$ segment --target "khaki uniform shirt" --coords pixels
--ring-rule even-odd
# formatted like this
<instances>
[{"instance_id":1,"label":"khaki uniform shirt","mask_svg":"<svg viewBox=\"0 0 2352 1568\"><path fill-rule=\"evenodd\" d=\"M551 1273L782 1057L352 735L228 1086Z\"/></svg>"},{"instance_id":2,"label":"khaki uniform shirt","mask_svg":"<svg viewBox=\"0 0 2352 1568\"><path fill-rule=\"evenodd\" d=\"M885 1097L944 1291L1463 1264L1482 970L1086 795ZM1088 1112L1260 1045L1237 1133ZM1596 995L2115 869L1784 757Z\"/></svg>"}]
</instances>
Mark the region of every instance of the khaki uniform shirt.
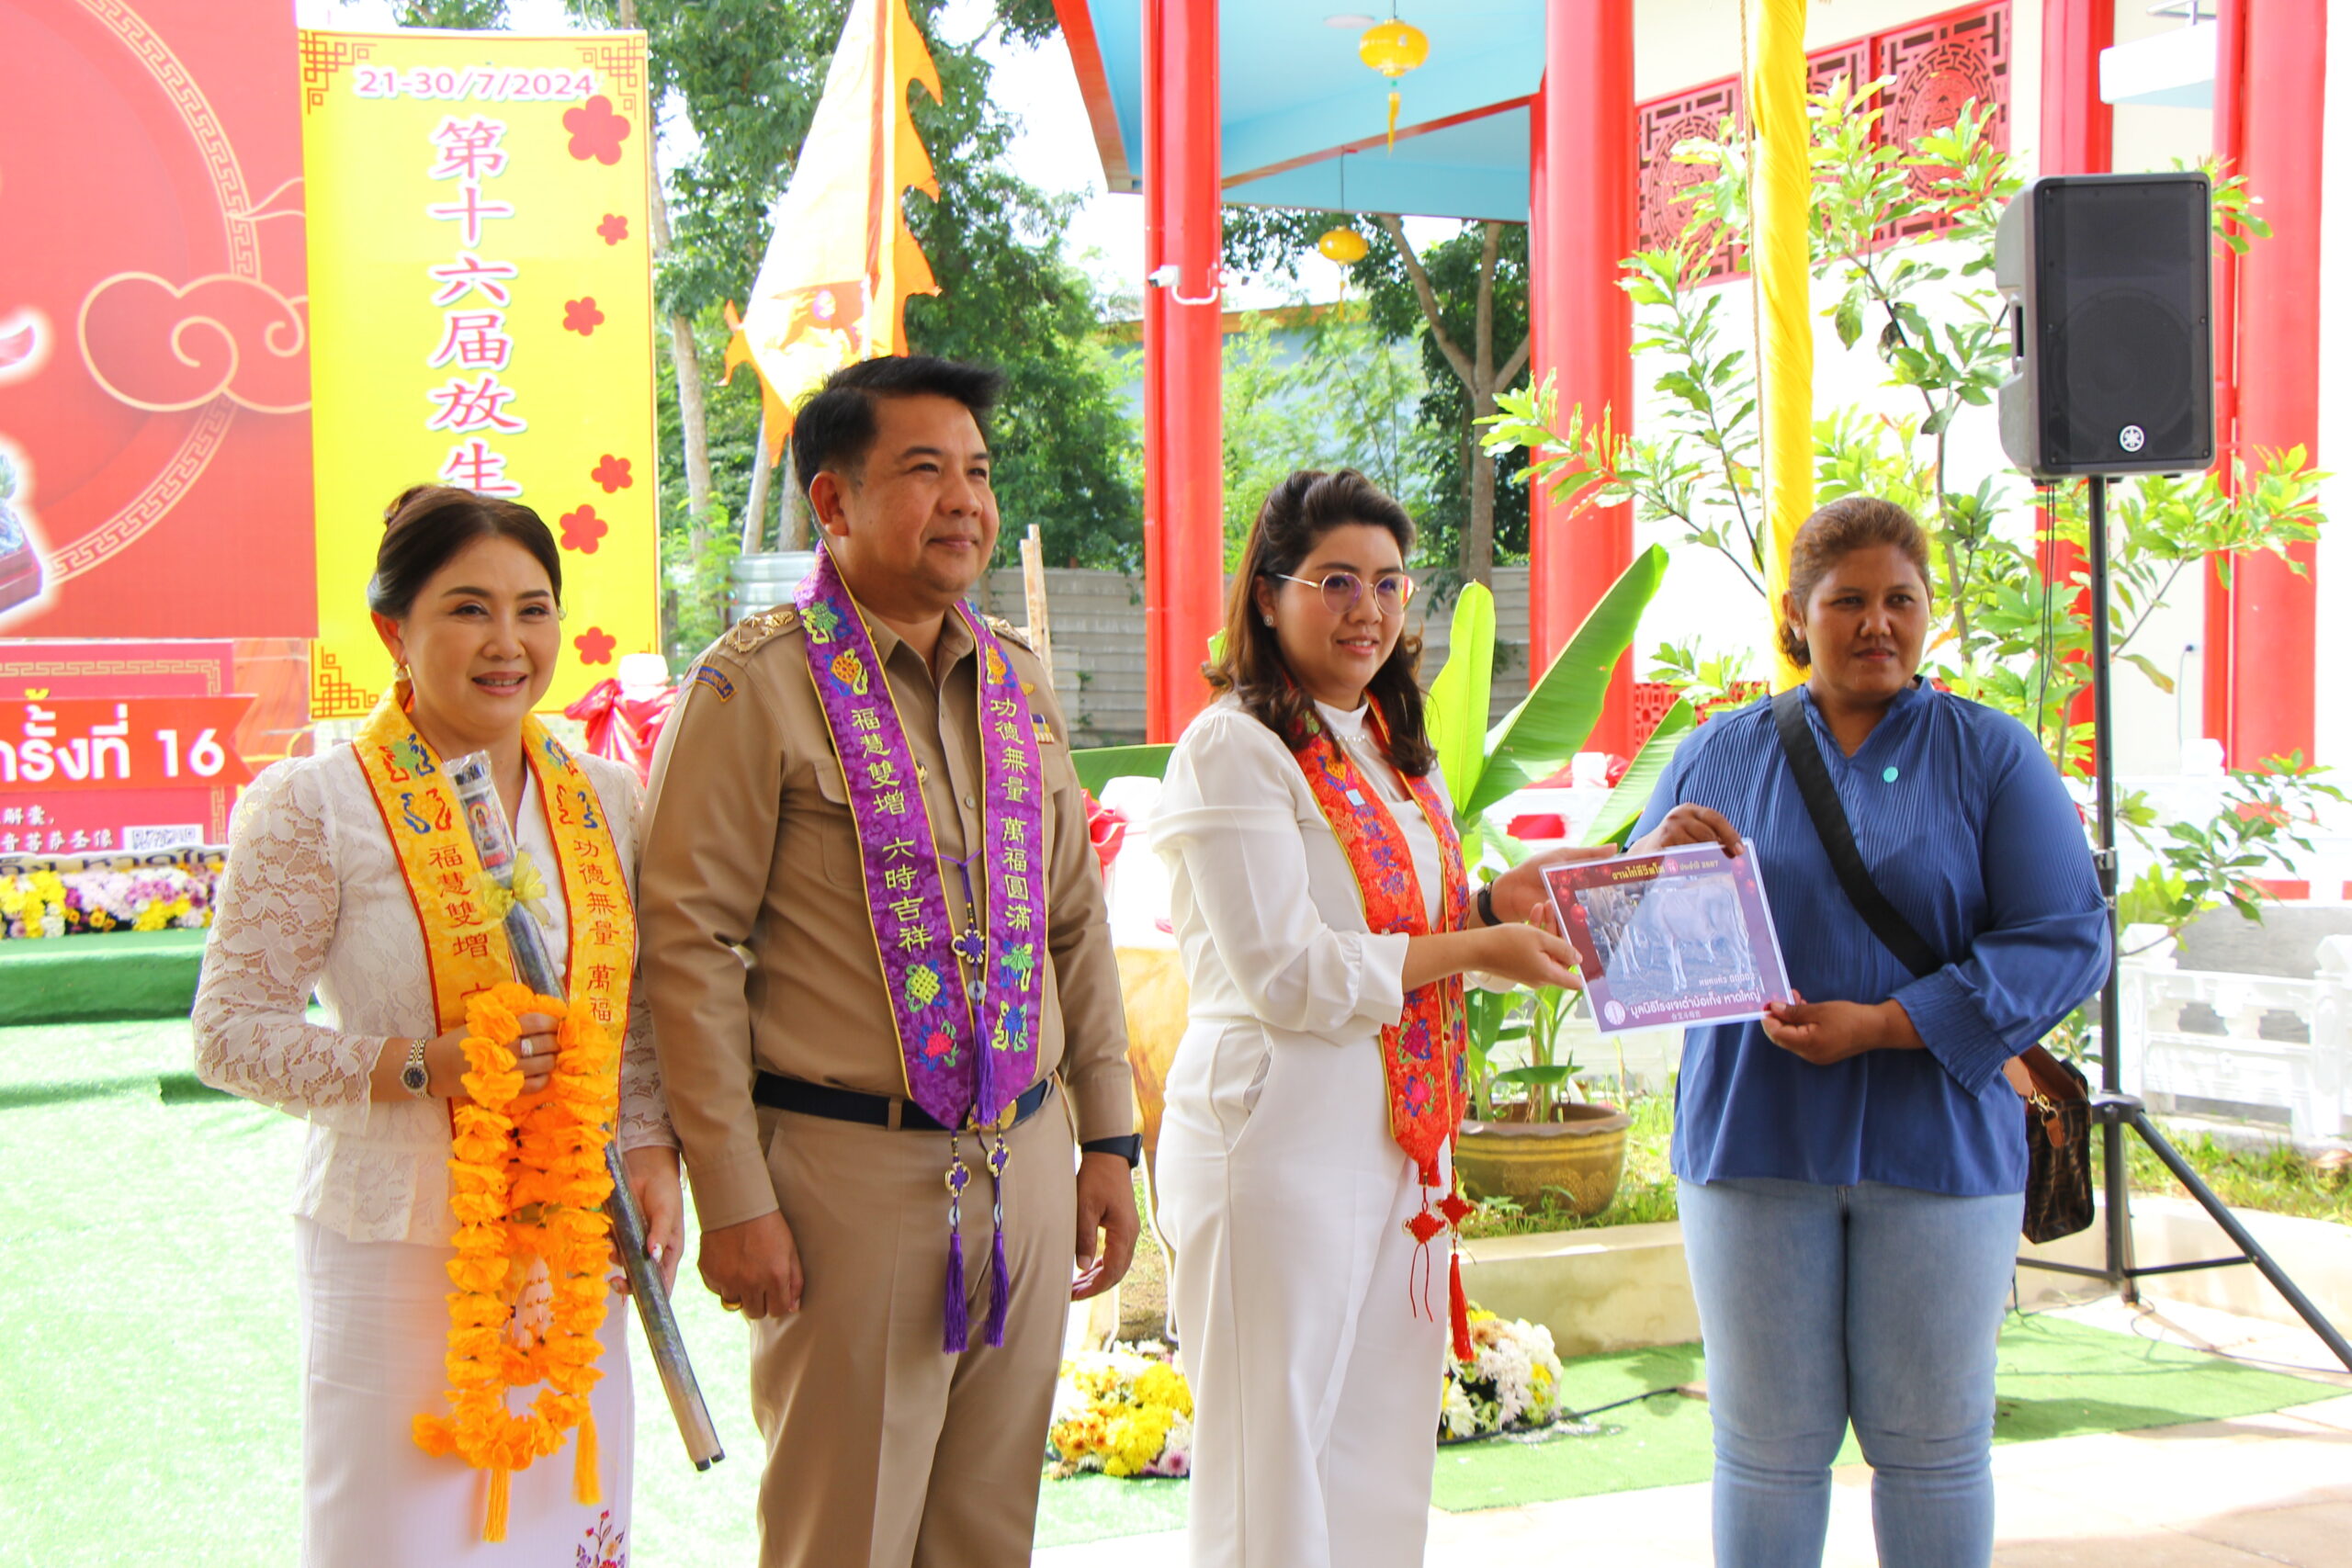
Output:
<instances>
[{"instance_id":1,"label":"khaki uniform shirt","mask_svg":"<svg viewBox=\"0 0 2352 1568\"><path fill-rule=\"evenodd\" d=\"M905 1097L906 1080L872 928L847 793L808 665L797 612L786 607L746 618L703 656L660 739L646 810L638 896L643 985L652 1002L659 1062L703 1229L755 1219L777 1208L752 1095L755 1069L873 1095ZM1038 659L1001 626L998 635L1039 719L1050 874L1038 1075L1060 1077L1084 1142L1133 1131L1132 1089L1119 986L1102 885L1062 716ZM985 842L977 651L970 630L952 613L942 629L938 676L883 623L868 621L875 646L920 768L951 917L959 931L969 919L965 879L949 861ZM984 930L987 877L976 864L969 881Z\"/></svg>"}]
</instances>

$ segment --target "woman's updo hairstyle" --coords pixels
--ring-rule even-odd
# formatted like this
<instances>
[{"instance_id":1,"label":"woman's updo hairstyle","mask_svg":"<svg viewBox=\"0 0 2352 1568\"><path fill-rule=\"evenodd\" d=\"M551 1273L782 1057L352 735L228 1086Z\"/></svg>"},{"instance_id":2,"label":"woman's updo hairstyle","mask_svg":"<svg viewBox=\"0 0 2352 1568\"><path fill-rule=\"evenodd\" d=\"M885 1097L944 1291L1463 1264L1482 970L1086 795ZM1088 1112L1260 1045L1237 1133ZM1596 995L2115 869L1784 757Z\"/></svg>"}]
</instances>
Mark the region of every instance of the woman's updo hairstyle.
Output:
<instances>
[{"instance_id":1,"label":"woman's updo hairstyle","mask_svg":"<svg viewBox=\"0 0 2352 1568\"><path fill-rule=\"evenodd\" d=\"M1317 731L1312 701L1292 675L1273 628L1262 624L1256 599L1257 586L1295 573L1325 535L1340 525L1363 525L1385 530L1396 539L1402 558L1410 559L1417 531L1404 507L1356 469L1299 470L1274 486L1261 508L1230 584L1220 653L1202 669L1213 690L1234 693L1245 709L1276 733L1293 751L1303 749ZM1423 694L1418 681L1420 638L1403 633L1388 658L1367 683L1365 695L1378 707L1387 731L1389 761L1404 774L1426 776L1437 761L1426 732Z\"/></svg>"},{"instance_id":2,"label":"woman's updo hairstyle","mask_svg":"<svg viewBox=\"0 0 2352 1568\"><path fill-rule=\"evenodd\" d=\"M1928 565L1928 543L1923 528L1908 511L1893 502L1863 495L1849 495L1819 506L1802 525L1791 547L1788 599L1796 607L1806 605L1819 584L1847 555L1860 549L1891 546L1900 550L1914 565L1932 598L1933 586ZM1778 633L1781 649L1793 665L1803 669L1810 666L1810 650L1788 606L1784 606Z\"/></svg>"},{"instance_id":3,"label":"woman's updo hairstyle","mask_svg":"<svg viewBox=\"0 0 2352 1568\"><path fill-rule=\"evenodd\" d=\"M401 493L385 512L385 529L367 592L370 610L392 620L405 620L424 585L452 558L475 541L487 537L508 538L526 548L544 569L559 604L562 594L560 550L548 528L532 509L515 502L447 486L417 485Z\"/></svg>"}]
</instances>

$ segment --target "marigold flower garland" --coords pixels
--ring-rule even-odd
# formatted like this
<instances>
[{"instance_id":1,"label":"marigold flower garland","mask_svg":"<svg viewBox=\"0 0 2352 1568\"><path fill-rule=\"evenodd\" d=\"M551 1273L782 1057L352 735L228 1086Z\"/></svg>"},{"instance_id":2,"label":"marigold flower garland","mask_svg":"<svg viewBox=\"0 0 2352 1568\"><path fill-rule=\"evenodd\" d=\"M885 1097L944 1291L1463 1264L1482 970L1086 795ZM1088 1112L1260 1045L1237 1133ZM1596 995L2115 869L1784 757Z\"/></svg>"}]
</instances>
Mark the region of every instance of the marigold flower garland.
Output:
<instances>
[{"instance_id":1,"label":"marigold flower garland","mask_svg":"<svg viewBox=\"0 0 2352 1568\"><path fill-rule=\"evenodd\" d=\"M449 1414L416 1416L412 1433L419 1446L436 1457L454 1453L492 1475L483 1540L503 1540L512 1473L560 1450L566 1434L576 1427L574 1500L598 1502L596 1440L589 1393L599 1378L600 1329L610 1294L608 1219L602 1208L612 1189L603 1156L617 1110L617 1049L593 1017L518 984L503 983L467 999L465 1100L454 1109L451 1207L457 1221L447 1357ZM560 1020L558 1064L546 1089L526 1098L513 1047L521 1035L517 1015L534 1010ZM548 1326L534 1345L516 1344L509 1325L535 1257L545 1266L551 1294ZM525 1414L508 1410L507 1389L544 1384Z\"/></svg>"}]
</instances>

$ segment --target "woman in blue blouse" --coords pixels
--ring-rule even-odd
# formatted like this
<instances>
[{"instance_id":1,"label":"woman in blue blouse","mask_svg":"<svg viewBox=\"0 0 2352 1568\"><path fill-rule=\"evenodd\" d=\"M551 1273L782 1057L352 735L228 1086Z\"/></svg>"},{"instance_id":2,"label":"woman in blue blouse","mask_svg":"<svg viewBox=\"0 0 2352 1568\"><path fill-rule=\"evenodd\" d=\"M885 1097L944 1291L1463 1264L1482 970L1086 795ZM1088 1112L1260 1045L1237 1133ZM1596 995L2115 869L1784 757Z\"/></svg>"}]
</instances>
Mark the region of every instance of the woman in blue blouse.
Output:
<instances>
[{"instance_id":1,"label":"woman in blue blouse","mask_svg":"<svg viewBox=\"0 0 2352 1568\"><path fill-rule=\"evenodd\" d=\"M1986 1568L1995 1517L1990 1466L1996 1344L2018 1247L2028 1161L2019 1097L2003 1068L2095 990L2108 969L2108 926L2078 814L2037 739L2013 719L1917 680L1930 604L1924 533L1900 506L1852 496L1816 511L1794 540L1781 645L1807 672L1805 715L1870 872L1889 900L1948 963L1919 978L1881 944L1843 892L1785 761L1768 700L1714 718L1680 749L1637 829L1638 850L1711 840L1756 854L1798 999L1759 1022L1691 1029L1681 1068L1673 1150L1688 1259L1704 1337L1716 1458L1713 1523L1719 1568L1816 1568L1825 1547L1832 1464L1849 1420L1873 1472L1873 1512L1880 1560L1888 1568Z\"/></svg>"}]
</instances>

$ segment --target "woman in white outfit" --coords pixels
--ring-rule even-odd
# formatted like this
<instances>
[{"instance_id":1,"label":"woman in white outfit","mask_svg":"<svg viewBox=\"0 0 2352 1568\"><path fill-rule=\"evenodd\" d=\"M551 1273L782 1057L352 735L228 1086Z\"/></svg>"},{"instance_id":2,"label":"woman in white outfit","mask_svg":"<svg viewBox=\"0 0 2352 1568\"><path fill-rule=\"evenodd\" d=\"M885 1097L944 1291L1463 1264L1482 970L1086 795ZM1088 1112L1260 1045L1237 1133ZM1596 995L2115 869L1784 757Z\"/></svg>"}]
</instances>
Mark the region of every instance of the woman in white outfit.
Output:
<instances>
[{"instance_id":1,"label":"woman in white outfit","mask_svg":"<svg viewBox=\"0 0 2352 1568\"><path fill-rule=\"evenodd\" d=\"M206 1082L308 1120L295 1223L303 1344L303 1562L323 1568L500 1563L623 1568L628 1562L633 1415L624 1301L607 1296L592 1408L598 1504L574 1502L576 1444L511 1475L503 1541L485 1542L490 1477L453 1454L429 1455L412 1434L414 1418L449 1411L452 1102L464 1095L466 1024L448 1020L452 978L507 978L467 965L509 963L505 947L448 928L447 904L480 897L479 864L432 819L448 797L435 762L488 749L512 833L544 886L540 919L576 1008L616 1005L614 1032L624 1023L617 1134L666 1278L674 1274L682 1227L677 1155L659 1089L643 998L627 997L639 783L627 767L561 749L530 719L560 650L560 559L548 529L528 508L457 490L420 487L394 503L368 592L375 620L401 673L359 739L266 769L241 800L194 1014L198 1071ZM526 1097L549 1085L559 1044L547 1014L523 1013L514 1054ZM547 1324L545 1274L516 1293L507 1334L519 1341ZM324 1021L305 1016L315 987ZM614 962L572 962L608 950Z\"/></svg>"},{"instance_id":2,"label":"woman in white outfit","mask_svg":"<svg viewBox=\"0 0 2352 1568\"><path fill-rule=\"evenodd\" d=\"M1421 1562L1447 1337L1451 1136L1462 1112L1457 1031L1464 971L1488 972L1528 984L1574 985L1570 950L1550 928L1534 862L1475 892L1468 884L1423 720L1416 640L1402 637L1413 526L1403 509L1358 473L1294 473L1263 503L1231 591L1221 656L1206 673L1221 694L1176 745L1151 831L1171 872L1171 914L1190 988L1190 1024L1171 1066L1157 1168L1162 1224L1174 1250L1173 1319L1196 1404L1189 1545L1197 1568L1380 1568Z\"/></svg>"}]
</instances>

